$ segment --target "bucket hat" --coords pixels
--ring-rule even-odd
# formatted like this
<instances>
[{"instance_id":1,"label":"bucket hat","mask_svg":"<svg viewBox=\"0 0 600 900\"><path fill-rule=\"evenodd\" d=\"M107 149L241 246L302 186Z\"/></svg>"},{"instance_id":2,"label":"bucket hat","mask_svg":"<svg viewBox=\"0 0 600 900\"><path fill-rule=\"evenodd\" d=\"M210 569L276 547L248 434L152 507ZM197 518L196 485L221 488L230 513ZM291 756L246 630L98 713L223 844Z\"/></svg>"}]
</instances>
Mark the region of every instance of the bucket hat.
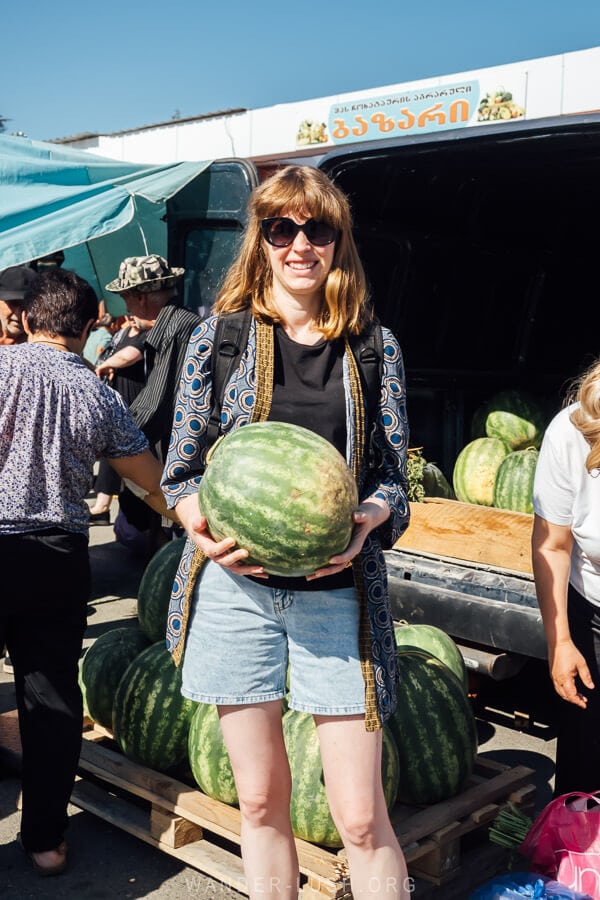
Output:
<instances>
[{"instance_id":1,"label":"bucket hat","mask_svg":"<svg viewBox=\"0 0 600 900\"><path fill-rule=\"evenodd\" d=\"M27 266L13 266L0 271L0 300L7 301L23 301L27 290L31 283L36 279L37 275L35 271Z\"/></svg>"},{"instance_id":2,"label":"bucket hat","mask_svg":"<svg viewBox=\"0 0 600 900\"><path fill-rule=\"evenodd\" d=\"M155 254L145 256L125 258L120 264L118 277L106 285L106 290L113 293L121 293L132 290L150 292L167 289L175 286L177 279L183 275L185 270L181 268L171 268L163 257Z\"/></svg>"}]
</instances>

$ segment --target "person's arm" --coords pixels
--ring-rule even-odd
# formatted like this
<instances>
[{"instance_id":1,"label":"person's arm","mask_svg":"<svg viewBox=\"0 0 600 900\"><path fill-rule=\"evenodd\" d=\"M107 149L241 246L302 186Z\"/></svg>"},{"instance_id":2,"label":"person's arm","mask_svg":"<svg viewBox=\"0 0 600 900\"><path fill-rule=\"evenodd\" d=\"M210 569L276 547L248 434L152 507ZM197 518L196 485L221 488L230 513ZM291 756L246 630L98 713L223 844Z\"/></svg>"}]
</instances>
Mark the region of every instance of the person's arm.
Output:
<instances>
[{"instance_id":1,"label":"person's arm","mask_svg":"<svg viewBox=\"0 0 600 900\"><path fill-rule=\"evenodd\" d=\"M162 488L170 507L175 507L183 497L190 495L196 496L206 462L206 432L211 409L212 384L211 373L211 357L215 323L212 317L203 322L193 335L188 347L188 353L176 398L174 418L169 450L166 458L162 482ZM184 457L180 451L183 444L187 449Z\"/></svg>"},{"instance_id":2,"label":"person's arm","mask_svg":"<svg viewBox=\"0 0 600 900\"><path fill-rule=\"evenodd\" d=\"M243 564L249 552L242 548L236 548L234 538L228 538L221 541L214 541L209 533L206 519L199 508L198 489L206 462L206 432L212 404L206 402L212 391L211 368L211 357L215 320L211 318L203 321L192 337L188 349L188 355L176 402L173 429L162 481L162 488L169 506L174 507L188 536L211 560L232 570L237 574L264 576L264 569L260 566ZM184 446L186 455L180 454Z\"/></svg>"},{"instance_id":3,"label":"person's arm","mask_svg":"<svg viewBox=\"0 0 600 900\"><path fill-rule=\"evenodd\" d=\"M161 515L166 516L173 521L179 522L179 517L174 509L168 508L160 486L163 470L162 466L150 450L146 450L133 456L116 458L108 458L108 462L122 479L132 482L143 491L142 499L155 511Z\"/></svg>"},{"instance_id":4,"label":"person's arm","mask_svg":"<svg viewBox=\"0 0 600 900\"><path fill-rule=\"evenodd\" d=\"M101 363L96 366L96 374L100 377L110 374L112 369L128 367L142 360L143 354L139 349L132 346L127 346L117 351Z\"/></svg>"},{"instance_id":5,"label":"person's arm","mask_svg":"<svg viewBox=\"0 0 600 900\"><path fill-rule=\"evenodd\" d=\"M556 691L561 698L583 708L587 706L587 698L578 691L576 681L577 675L586 687L592 689L594 685L585 659L572 641L567 617L567 597L573 538L570 525L555 525L535 513L532 540L532 557L535 586L548 646L550 674Z\"/></svg>"}]
</instances>

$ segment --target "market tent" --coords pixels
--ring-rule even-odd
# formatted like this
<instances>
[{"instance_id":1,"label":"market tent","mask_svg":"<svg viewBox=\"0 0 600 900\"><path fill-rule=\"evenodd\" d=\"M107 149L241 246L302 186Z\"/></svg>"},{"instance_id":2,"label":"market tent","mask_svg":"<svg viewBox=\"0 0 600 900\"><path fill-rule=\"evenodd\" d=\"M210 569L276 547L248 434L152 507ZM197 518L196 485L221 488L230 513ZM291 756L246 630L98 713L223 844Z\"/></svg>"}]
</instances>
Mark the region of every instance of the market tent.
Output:
<instances>
[{"instance_id":1,"label":"market tent","mask_svg":"<svg viewBox=\"0 0 600 900\"><path fill-rule=\"evenodd\" d=\"M167 256L166 202L210 165L210 161L173 163L159 166L136 164L108 159L58 145L16 137L0 135L0 269L11 265L24 264L58 250L65 251L65 267L72 268L93 285L99 297L104 296L109 310L115 314L124 313L124 305L119 297L103 294L104 285L115 277L122 257L156 252Z\"/></svg>"}]
</instances>

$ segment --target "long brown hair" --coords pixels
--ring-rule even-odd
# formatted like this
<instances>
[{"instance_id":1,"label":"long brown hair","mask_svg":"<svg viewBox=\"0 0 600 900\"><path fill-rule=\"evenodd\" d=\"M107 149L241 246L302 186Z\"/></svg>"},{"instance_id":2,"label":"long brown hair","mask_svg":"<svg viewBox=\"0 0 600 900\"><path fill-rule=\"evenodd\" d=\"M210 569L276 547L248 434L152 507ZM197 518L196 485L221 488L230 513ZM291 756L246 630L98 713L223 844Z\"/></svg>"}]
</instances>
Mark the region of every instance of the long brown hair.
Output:
<instances>
[{"instance_id":1,"label":"long brown hair","mask_svg":"<svg viewBox=\"0 0 600 900\"><path fill-rule=\"evenodd\" d=\"M580 405L571 415L570 419L573 424L584 436L591 448L590 452L586 460L586 467L588 472L596 468L600 468L600 360L598 360L576 381L569 394L569 401L578 401Z\"/></svg>"},{"instance_id":2,"label":"long brown hair","mask_svg":"<svg viewBox=\"0 0 600 900\"><path fill-rule=\"evenodd\" d=\"M366 279L352 233L352 223L349 203L344 193L320 170L306 166L287 166L270 177L252 192L249 204L249 221L238 257L229 269L214 306L214 313L230 313L250 306L253 316L262 322L277 322L280 317L273 303L271 266L264 247L259 225L262 219L279 215L283 212L301 217L305 215L328 222L338 230L340 236L336 242L333 264L323 287L323 301L317 326L328 341L347 334L358 334L371 317Z\"/></svg>"}]
</instances>

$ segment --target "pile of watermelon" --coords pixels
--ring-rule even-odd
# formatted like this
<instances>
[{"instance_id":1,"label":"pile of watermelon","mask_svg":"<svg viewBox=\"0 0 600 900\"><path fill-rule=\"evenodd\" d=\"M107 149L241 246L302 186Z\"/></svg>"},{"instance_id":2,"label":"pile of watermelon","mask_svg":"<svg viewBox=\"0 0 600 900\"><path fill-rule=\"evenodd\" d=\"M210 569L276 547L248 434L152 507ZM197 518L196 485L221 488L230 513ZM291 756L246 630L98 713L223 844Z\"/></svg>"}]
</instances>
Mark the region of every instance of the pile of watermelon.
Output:
<instances>
[{"instance_id":1,"label":"pile of watermelon","mask_svg":"<svg viewBox=\"0 0 600 900\"><path fill-rule=\"evenodd\" d=\"M237 790L216 707L190 701L181 695L181 675L166 649L164 639L171 586L183 545L182 540L164 546L149 563L141 581L138 602L138 623L111 630L95 640L82 659L79 674L89 716L113 732L116 741L127 758L162 772L189 772L202 792L226 804L238 805ZM475 719L467 696L467 678L463 659L454 641L437 627L403 623L395 631L401 680L397 709L383 731L382 778L388 809L398 801L419 805L441 802L458 793L471 773L477 750ZM290 709L282 702L283 733L292 775L291 821L295 836L330 848L341 847L341 839L330 813L325 792L318 737L312 715Z\"/></svg>"},{"instance_id":2,"label":"pile of watermelon","mask_svg":"<svg viewBox=\"0 0 600 900\"><path fill-rule=\"evenodd\" d=\"M461 451L456 460L453 473L453 485L457 499L466 502L527 513L533 513L532 498L534 476L544 429L545 418L541 406L533 397L517 390L506 390L498 393L482 404L473 417L472 432L473 438Z\"/></svg>"},{"instance_id":3,"label":"pile of watermelon","mask_svg":"<svg viewBox=\"0 0 600 900\"><path fill-rule=\"evenodd\" d=\"M175 667L165 644L167 618L172 586L185 541L181 537L168 543L153 556L143 573L138 592L137 622L110 630L97 638L80 661L79 681L84 699L84 714L112 732L125 755L139 763L160 770L173 769L188 761L187 745L189 728L196 704L181 696L181 671Z\"/></svg>"}]
</instances>

